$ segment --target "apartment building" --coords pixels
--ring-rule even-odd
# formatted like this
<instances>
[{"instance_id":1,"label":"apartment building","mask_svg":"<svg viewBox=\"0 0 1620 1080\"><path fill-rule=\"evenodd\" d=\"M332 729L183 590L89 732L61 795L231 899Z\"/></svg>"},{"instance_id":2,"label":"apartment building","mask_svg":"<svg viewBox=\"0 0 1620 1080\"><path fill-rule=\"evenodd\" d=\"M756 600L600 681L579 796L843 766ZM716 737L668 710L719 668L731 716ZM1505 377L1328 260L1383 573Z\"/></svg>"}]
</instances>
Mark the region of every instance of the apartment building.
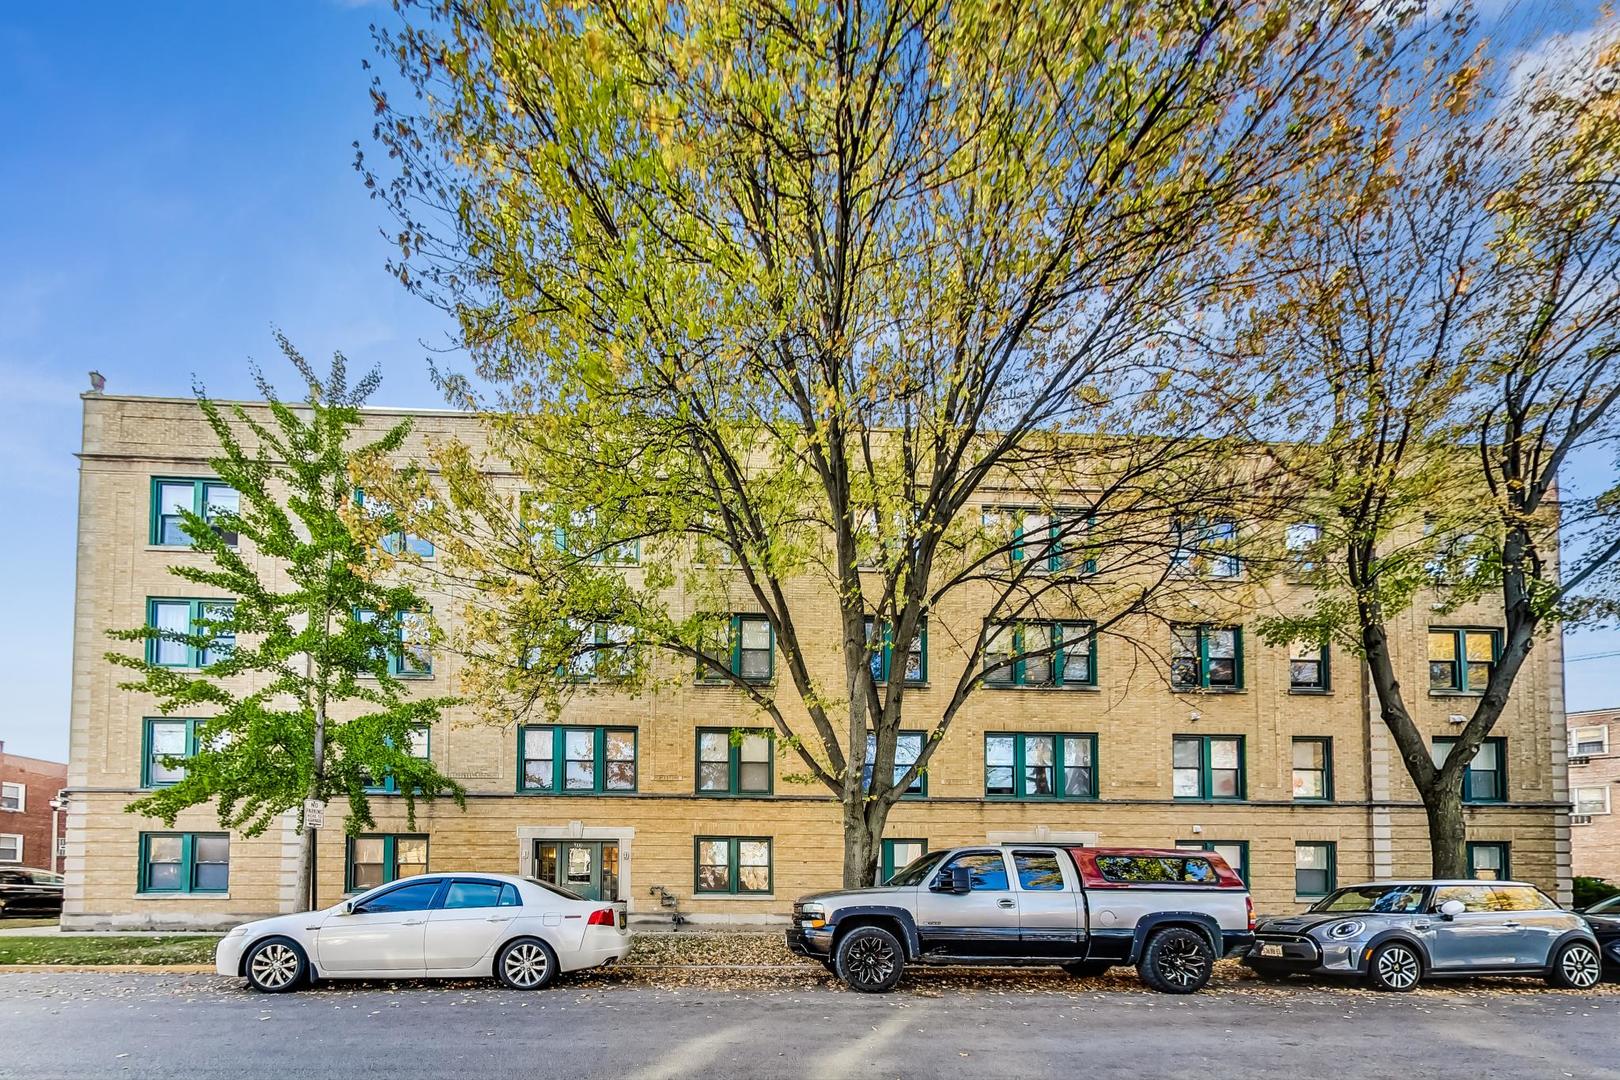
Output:
<instances>
[{"instance_id":1,"label":"apartment building","mask_svg":"<svg viewBox=\"0 0 1620 1080\"><path fill-rule=\"evenodd\" d=\"M4 741L0 739L0 867L23 866L60 872L61 864L57 848L62 838L62 818L54 805L59 792L66 788L68 768L65 764L6 752Z\"/></svg>"},{"instance_id":2,"label":"apartment building","mask_svg":"<svg viewBox=\"0 0 1620 1080\"><path fill-rule=\"evenodd\" d=\"M1425 818L1353 656L1334 650L1268 647L1246 621L1208 625L1191 613L1185 624L1140 628L1162 636L1168 671L1143 664L1114 637L1068 621L1020 630L1066 645L1045 659L1016 664L975 690L924 774L891 814L881 862L889 870L934 847L989 840L1196 847L1221 852L1251 884L1260 911L1296 910L1341 882L1429 872ZM409 873L469 868L537 875L591 896L627 899L633 918L752 923L783 918L797 895L841 883L840 807L823 789L794 781L803 764L765 737L731 737L761 726L762 716L735 687L673 677L638 697L603 691L570 699L556 724L492 720L458 706L414 745L468 789L467 805L419 804L414 829L386 784L374 800L376 831L348 839L331 816L317 843L321 902ZM168 507L224 505L232 496L209 475L212 435L191 400L89 395L84 398L65 921L69 926L213 926L297 907L293 822L252 838L227 833L207 807L189 810L171 827L124 812L132 798L179 775L171 759L195 747L195 717L158 717L151 701L117 688L123 673L105 660L107 628L182 624L223 597L204 595L167 571L192 558ZM1477 875L1526 878L1567 899L1571 885L1569 803L1559 641L1553 637L1535 649L1503 719L1471 768L1466 796L1471 859ZM1440 616L1421 603L1395 621L1399 671L1437 754L1443 754L1500 644L1500 616L1486 602ZM926 717L942 707L964 659L949 628L979 618L960 597L929 613L929 634L908 657L881 655L882 676L908 679L907 713L917 721L902 750L919 746ZM770 683L780 666L774 640L736 587L732 663L742 676ZM458 657L402 648L398 669L422 694L456 695L462 674ZM417 411L405 454L419 457L434 436L478 437L477 419L465 414ZM836 654L836 612L816 613L808 589L797 620ZM366 415L380 428L407 414L378 408ZM454 612L455 596L427 594L437 614ZM1212 572L1224 579L1242 576L1235 560ZM1034 651L1020 635L1000 647ZM985 512L1007 501L987 491Z\"/></svg>"},{"instance_id":3,"label":"apartment building","mask_svg":"<svg viewBox=\"0 0 1620 1080\"><path fill-rule=\"evenodd\" d=\"M1615 815L1615 803L1620 800L1620 707L1569 713L1569 779L1573 809L1571 836L1572 866L1574 875L1597 877L1620 883L1620 818Z\"/></svg>"}]
</instances>

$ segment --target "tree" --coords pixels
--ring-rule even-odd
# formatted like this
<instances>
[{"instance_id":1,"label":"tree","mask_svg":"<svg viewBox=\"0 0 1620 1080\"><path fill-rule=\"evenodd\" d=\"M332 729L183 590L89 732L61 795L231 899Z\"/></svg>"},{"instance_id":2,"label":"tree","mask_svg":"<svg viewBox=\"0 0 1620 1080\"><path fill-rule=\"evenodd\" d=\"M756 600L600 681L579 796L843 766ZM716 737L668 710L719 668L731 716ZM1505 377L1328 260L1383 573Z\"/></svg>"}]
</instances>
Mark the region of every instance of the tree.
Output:
<instances>
[{"instance_id":1,"label":"tree","mask_svg":"<svg viewBox=\"0 0 1620 1080\"><path fill-rule=\"evenodd\" d=\"M1612 19L1601 27L1587 56L1496 80L1467 48L1473 23L1459 13L1444 45L1413 67L1438 76L1407 84L1408 105L1388 91L1367 97L1347 120L1359 135L1304 185L1271 253L1281 271L1237 349L1255 358L1297 440L1281 451L1299 518L1321 523L1325 552L1308 577L1317 593L1303 611L1265 624L1269 640L1334 637L1365 658L1380 712L1426 809L1435 875L1468 876L1461 786L1470 763L1502 715L1536 639L1574 618L1612 616L1620 531L1620 482L1592 498L1558 500L1555 479L1578 447L1610 446L1620 429L1620 98L1590 76L1614 65L1620 45ZM1503 628L1494 656L1484 635L1431 667L1430 686L1467 695L1468 717L1444 761L1437 763L1401 682L1389 622L1419 601L1441 613L1463 611L1492 594L1500 597ZM1574 561L1560 570L1560 530Z\"/></svg>"},{"instance_id":2,"label":"tree","mask_svg":"<svg viewBox=\"0 0 1620 1080\"><path fill-rule=\"evenodd\" d=\"M1027 5L1012 19L1000 4L535 3L406 3L407 25L377 37L408 91L372 90L392 176L365 175L400 221L400 280L455 314L478 374L495 386L488 453L449 444L395 501L432 507L414 526L445 537L441 567L476 585L465 616L475 698L551 705L579 688L579 657L606 656L620 688L660 678L652 652L738 687L843 809L846 885L872 881L886 817L983 679L1062 651L1019 631L1036 619L1075 620L1122 635L1178 582L1168 553L1228 499L1240 456L1220 439L1234 420L1200 391L1221 372L1167 357L1164 344L1243 281L1242 249L1274 207L1281 182L1334 138L1333 100L1380 63L1371 4ZM964 658L913 762L895 756L908 698L905 678L882 679L889 658L904 657L931 617ZM733 669L730 613L745 607L766 619L785 670L770 684ZM838 628L832 655L814 655L818 612ZM445 378L452 401L480 406L468 380ZM633 573L612 564L630 543L643 553ZM1017 514L980 516L986 494Z\"/></svg>"},{"instance_id":3,"label":"tree","mask_svg":"<svg viewBox=\"0 0 1620 1080\"><path fill-rule=\"evenodd\" d=\"M199 405L223 451L209 465L239 495L237 504L181 513L181 528L204 559L171 566L176 577L231 601L208 607L186 628L151 626L109 633L115 640L143 643L143 653L109 652L106 659L140 675L120 688L154 696L162 716L209 714L200 725L195 756L165 760L170 767L185 766L184 779L133 801L126 809L172 823L182 810L216 800L220 824L253 837L288 810L298 809L302 835L298 895L307 903L314 897L315 830L302 825L304 800L347 800L346 829L351 836L375 824L367 791L389 776L402 795L413 828L416 799L449 794L462 803L462 788L411 752L413 732L436 721L449 699L413 696L393 671L426 641L412 637L427 606L410 585L386 579L379 554L357 532L352 462L360 455L385 455L399 449L410 426L401 421L371 443L352 444L362 419L358 408L381 381L375 369L350 389L341 353L323 380L280 333L278 343L308 386L304 406L285 405L262 375L256 377L268 411L214 402L199 392ZM172 667L166 648L200 661Z\"/></svg>"}]
</instances>

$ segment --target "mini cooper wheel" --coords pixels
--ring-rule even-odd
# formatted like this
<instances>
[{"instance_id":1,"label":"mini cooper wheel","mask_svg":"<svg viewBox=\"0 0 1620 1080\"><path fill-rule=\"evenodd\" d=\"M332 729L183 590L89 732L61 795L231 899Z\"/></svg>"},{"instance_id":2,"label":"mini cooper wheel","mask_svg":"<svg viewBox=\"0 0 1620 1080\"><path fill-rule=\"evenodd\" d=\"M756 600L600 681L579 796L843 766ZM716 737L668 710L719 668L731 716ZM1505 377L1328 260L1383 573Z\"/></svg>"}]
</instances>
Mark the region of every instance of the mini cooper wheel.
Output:
<instances>
[{"instance_id":1,"label":"mini cooper wheel","mask_svg":"<svg viewBox=\"0 0 1620 1080\"><path fill-rule=\"evenodd\" d=\"M498 953L495 965L495 976L507 987L515 990L526 991L543 989L553 983L558 971L558 960L552 948L543 941L533 938L521 938L507 944Z\"/></svg>"},{"instance_id":2,"label":"mini cooper wheel","mask_svg":"<svg viewBox=\"0 0 1620 1080\"><path fill-rule=\"evenodd\" d=\"M1407 943L1397 941L1387 943L1376 949L1370 959L1368 969L1368 980L1374 989L1391 992L1407 992L1417 986L1421 979L1422 971L1422 962L1415 948Z\"/></svg>"},{"instance_id":3,"label":"mini cooper wheel","mask_svg":"<svg viewBox=\"0 0 1620 1080\"><path fill-rule=\"evenodd\" d=\"M1213 971L1214 953L1207 938L1200 932L1184 927L1171 927L1155 931L1148 939L1136 968L1142 981L1153 990L1164 993L1186 994L1195 992L1207 984Z\"/></svg>"},{"instance_id":4,"label":"mini cooper wheel","mask_svg":"<svg viewBox=\"0 0 1620 1080\"><path fill-rule=\"evenodd\" d=\"M1109 962L1092 960L1068 962L1062 965L1062 970L1071 976L1079 978L1094 978L1104 975L1113 965Z\"/></svg>"},{"instance_id":5,"label":"mini cooper wheel","mask_svg":"<svg viewBox=\"0 0 1620 1080\"><path fill-rule=\"evenodd\" d=\"M850 931L838 943L835 955L835 973L853 990L868 993L887 992L899 982L904 968L904 953L899 939L887 929L875 926L863 926Z\"/></svg>"},{"instance_id":6,"label":"mini cooper wheel","mask_svg":"<svg viewBox=\"0 0 1620 1080\"><path fill-rule=\"evenodd\" d=\"M1547 975L1547 981L1550 985L1561 988L1585 990L1592 988L1602 977L1601 960L1596 950L1587 942L1577 941L1567 944L1559 949Z\"/></svg>"},{"instance_id":7,"label":"mini cooper wheel","mask_svg":"<svg viewBox=\"0 0 1620 1080\"><path fill-rule=\"evenodd\" d=\"M244 969L249 986L262 993L285 993L296 989L307 981L309 972L307 957L299 945L287 938L271 938L254 945L245 958Z\"/></svg>"}]
</instances>

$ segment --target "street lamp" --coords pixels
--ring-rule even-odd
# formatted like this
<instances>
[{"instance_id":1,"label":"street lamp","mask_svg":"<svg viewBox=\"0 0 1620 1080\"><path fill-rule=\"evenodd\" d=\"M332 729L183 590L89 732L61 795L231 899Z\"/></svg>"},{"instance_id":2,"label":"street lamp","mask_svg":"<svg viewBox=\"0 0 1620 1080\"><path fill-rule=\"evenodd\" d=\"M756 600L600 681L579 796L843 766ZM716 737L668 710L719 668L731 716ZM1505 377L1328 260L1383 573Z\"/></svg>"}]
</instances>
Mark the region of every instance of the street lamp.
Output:
<instances>
[{"instance_id":1,"label":"street lamp","mask_svg":"<svg viewBox=\"0 0 1620 1080\"><path fill-rule=\"evenodd\" d=\"M61 789L48 805L52 811L51 820L52 833L51 838L51 870L56 873L61 873L59 832L60 814L68 809L70 798L67 789Z\"/></svg>"}]
</instances>

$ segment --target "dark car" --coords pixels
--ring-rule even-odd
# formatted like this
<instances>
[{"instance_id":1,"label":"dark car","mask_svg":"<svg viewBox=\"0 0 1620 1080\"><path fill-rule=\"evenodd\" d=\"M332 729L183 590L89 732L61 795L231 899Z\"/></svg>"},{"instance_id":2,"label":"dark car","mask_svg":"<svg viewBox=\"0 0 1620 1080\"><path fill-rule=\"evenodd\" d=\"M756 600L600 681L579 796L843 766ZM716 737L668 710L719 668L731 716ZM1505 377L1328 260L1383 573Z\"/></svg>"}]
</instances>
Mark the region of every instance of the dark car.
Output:
<instances>
[{"instance_id":1,"label":"dark car","mask_svg":"<svg viewBox=\"0 0 1620 1080\"><path fill-rule=\"evenodd\" d=\"M49 916L60 915L63 904L63 879L61 875L43 870L24 868L0 868L0 916Z\"/></svg>"},{"instance_id":2,"label":"dark car","mask_svg":"<svg viewBox=\"0 0 1620 1080\"><path fill-rule=\"evenodd\" d=\"M1580 910L1596 936L1600 946L1605 978L1620 980L1620 893Z\"/></svg>"}]
</instances>

